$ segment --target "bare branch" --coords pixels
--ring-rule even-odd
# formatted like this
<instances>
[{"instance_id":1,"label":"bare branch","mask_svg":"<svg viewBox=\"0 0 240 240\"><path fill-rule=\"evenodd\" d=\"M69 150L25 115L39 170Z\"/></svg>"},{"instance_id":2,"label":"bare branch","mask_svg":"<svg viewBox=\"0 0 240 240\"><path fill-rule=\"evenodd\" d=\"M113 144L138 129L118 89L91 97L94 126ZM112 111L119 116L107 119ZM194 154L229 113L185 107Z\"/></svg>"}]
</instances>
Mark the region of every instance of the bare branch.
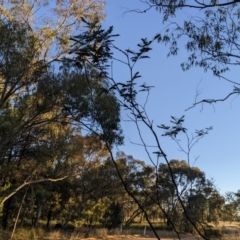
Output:
<instances>
[{"instance_id":1,"label":"bare branch","mask_svg":"<svg viewBox=\"0 0 240 240\"><path fill-rule=\"evenodd\" d=\"M56 182L61 181L65 179L70 176L64 176L62 177L54 179L52 178L43 179L28 181L28 177L25 182L15 189L15 190L5 197L3 199L0 204L1 207L4 203L6 201L14 195L20 190L26 186L33 184L35 184L43 182Z\"/></svg>"},{"instance_id":2,"label":"bare branch","mask_svg":"<svg viewBox=\"0 0 240 240\"><path fill-rule=\"evenodd\" d=\"M234 91L230 93L224 98L220 99L204 99L200 101L195 103L190 107L185 110L185 111L189 111L188 110L193 108L197 105L205 103L212 104L219 102L222 102L228 99L230 96L235 95L239 95L240 93L240 91Z\"/></svg>"}]
</instances>

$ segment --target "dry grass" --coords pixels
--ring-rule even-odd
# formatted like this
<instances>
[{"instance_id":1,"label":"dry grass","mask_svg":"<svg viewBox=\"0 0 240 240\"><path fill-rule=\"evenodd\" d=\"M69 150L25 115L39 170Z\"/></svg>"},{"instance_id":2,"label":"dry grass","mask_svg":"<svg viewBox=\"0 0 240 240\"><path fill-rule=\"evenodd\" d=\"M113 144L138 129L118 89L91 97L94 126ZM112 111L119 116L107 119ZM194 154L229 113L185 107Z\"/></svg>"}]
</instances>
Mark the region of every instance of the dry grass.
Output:
<instances>
[{"instance_id":1,"label":"dry grass","mask_svg":"<svg viewBox=\"0 0 240 240\"><path fill-rule=\"evenodd\" d=\"M140 236L144 236L144 227L141 229L136 229L132 228L128 229L124 229L121 234L122 235L128 236L127 235L133 236L135 235ZM165 230L159 230L155 231L159 234L159 236L167 238L176 237L176 234L174 232ZM154 237L154 234L150 228L151 227L147 227L146 229L145 236L150 237ZM120 234L119 232L118 230L118 234Z\"/></svg>"},{"instance_id":2,"label":"dry grass","mask_svg":"<svg viewBox=\"0 0 240 240\"><path fill-rule=\"evenodd\" d=\"M220 227L227 227L232 228L230 227L240 228L240 222L236 222L224 221L220 221L218 225Z\"/></svg>"},{"instance_id":3,"label":"dry grass","mask_svg":"<svg viewBox=\"0 0 240 240\"><path fill-rule=\"evenodd\" d=\"M59 230L47 232L42 229L28 228L30 229L18 229L14 235L13 240L78 240L82 239L95 240L119 240L138 239L143 237L145 238L154 237L154 235L150 229L147 229L145 235L143 235L143 229L133 229L123 230L121 233L117 230L109 232L103 228L97 228L91 231L87 231L87 229L82 228L77 230L73 232L63 231ZM176 237L174 233L167 231L162 231L158 231L159 236L166 238L171 238ZM4 231L0 233L0 240L9 240L12 232Z\"/></svg>"},{"instance_id":4,"label":"dry grass","mask_svg":"<svg viewBox=\"0 0 240 240\"><path fill-rule=\"evenodd\" d=\"M133 239L135 240L143 238L155 238L154 234L148 226L144 236L144 226L142 227L125 229L120 233L119 229L109 232L103 228L97 228L90 230L86 228L80 228L75 231L67 231L59 230L45 231L41 228L18 229L15 234L13 240L78 240L82 239L95 240L129 240ZM220 231L221 236L218 237L213 235L211 239L232 240L240 240L240 223L236 222L221 222L217 226L213 226L213 229ZM177 238L174 232L163 230L157 230L157 232L162 239L177 239ZM11 231L0 231L0 240L9 240L11 235ZM196 237L184 234L182 237L185 240L190 240L197 239Z\"/></svg>"}]
</instances>

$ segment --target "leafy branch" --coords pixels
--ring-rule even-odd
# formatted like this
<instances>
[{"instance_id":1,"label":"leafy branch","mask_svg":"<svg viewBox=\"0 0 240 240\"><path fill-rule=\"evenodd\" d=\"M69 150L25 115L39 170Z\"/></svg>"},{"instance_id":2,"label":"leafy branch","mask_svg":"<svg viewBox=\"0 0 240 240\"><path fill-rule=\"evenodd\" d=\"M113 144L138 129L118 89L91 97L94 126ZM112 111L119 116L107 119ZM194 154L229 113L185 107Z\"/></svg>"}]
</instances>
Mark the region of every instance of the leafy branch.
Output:
<instances>
[{"instance_id":1,"label":"leafy branch","mask_svg":"<svg viewBox=\"0 0 240 240\"><path fill-rule=\"evenodd\" d=\"M106 93L113 91L118 97L118 101L121 107L125 110L130 121L134 122L143 146L147 154L155 169L156 175L158 170L160 158L163 158L167 165L170 173L171 180L177 195L177 198L184 212L186 217L200 236L207 239L198 228L189 215L182 198L181 199L182 192L179 192L177 184L175 180L173 170L167 156L163 150L158 136L156 132L152 121L149 117L146 110L146 101L143 106L137 102L137 94L147 92L147 98L151 87L145 84L140 85L136 81L141 77L139 72L134 72L134 67L137 62L142 59L149 58L148 54L151 49L151 44L157 40L161 40L161 36L158 34L154 36L152 40L148 40L145 38L141 38L141 43L136 46L140 49L135 51L128 49L124 51L114 45L112 37L117 36L117 35L112 34L113 28L111 27L105 31L96 23L96 25L92 25L86 22L88 30L82 34L72 38L74 42L73 49L69 52L76 56L69 60L70 62L74 64L83 71L87 73L84 67L88 64L95 68L99 73L100 76L104 76L108 82L109 87L105 89ZM144 213L148 222L157 238L160 239L149 219L144 204L142 204L128 187L122 176L114 159L111 146L106 138L102 138L103 135L96 131L93 133L97 135L105 142L112 160L116 168L119 177L126 191L134 200L138 206ZM130 79L125 82L117 82L111 74L107 71L110 67L109 61L113 59L123 63L130 71ZM179 118L172 117L171 122L174 126L172 127L163 125L157 126L167 131L163 135L176 138L177 134L181 132L186 133L187 129L183 127L184 116ZM142 124L148 129L155 142L156 150L152 153L148 150L148 145L145 141L141 128ZM209 129L196 131L196 137L195 141L191 142L192 146L201 138L206 135ZM123 54L125 60L115 58L113 54L113 50L118 51ZM173 223L172 224L179 239L181 238ZM155 162L153 159L152 154L157 157ZM106 128L101 128L103 133L106 131ZM97 50L101 47L101 51ZM63 60L68 61L68 58ZM156 178L156 185L157 183L157 176Z\"/></svg>"}]
</instances>

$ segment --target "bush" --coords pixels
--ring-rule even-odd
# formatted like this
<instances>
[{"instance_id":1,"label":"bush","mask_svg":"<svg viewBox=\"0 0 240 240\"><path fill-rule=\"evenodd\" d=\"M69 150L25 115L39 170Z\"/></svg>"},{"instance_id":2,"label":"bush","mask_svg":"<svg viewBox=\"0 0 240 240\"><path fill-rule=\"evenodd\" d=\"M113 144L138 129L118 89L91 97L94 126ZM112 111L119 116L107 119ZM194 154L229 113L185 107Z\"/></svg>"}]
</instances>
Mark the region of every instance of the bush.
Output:
<instances>
[{"instance_id":1,"label":"bush","mask_svg":"<svg viewBox=\"0 0 240 240\"><path fill-rule=\"evenodd\" d=\"M107 228L109 230L116 228L120 226L123 220L123 217L122 208L119 203L112 202L105 212L101 221L102 226Z\"/></svg>"},{"instance_id":2,"label":"bush","mask_svg":"<svg viewBox=\"0 0 240 240\"><path fill-rule=\"evenodd\" d=\"M204 230L206 238L207 237L214 237L218 238L222 236L221 230L219 229L208 228Z\"/></svg>"}]
</instances>

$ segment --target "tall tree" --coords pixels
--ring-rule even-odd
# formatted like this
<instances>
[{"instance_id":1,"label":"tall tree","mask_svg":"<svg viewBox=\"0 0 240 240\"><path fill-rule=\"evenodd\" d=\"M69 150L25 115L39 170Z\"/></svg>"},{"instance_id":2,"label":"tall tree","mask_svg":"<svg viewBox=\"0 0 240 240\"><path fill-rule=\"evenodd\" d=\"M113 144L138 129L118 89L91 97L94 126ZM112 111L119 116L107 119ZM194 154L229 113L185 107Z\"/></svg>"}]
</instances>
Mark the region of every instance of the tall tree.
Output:
<instances>
[{"instance_id":1,"label":"tall tree","mask_svg":"<svg viewBox=\"0 0 240 240\"><path fill-rule=\"evenodd\" d=\"M162 34L160 42L169 45L169 51L168 56L173 55L177 55L180 50L185 48L179 46L181 39L184 39L188 55L186 61L182 62L181 66L184 71L196 66L203 68L204 71L211 71L215 77L224 79L234 85L232 92L228 93L220 99L204 99L198 102L197 101L193 103L193 107L198 104L207 103L213 104L220 101L224 101L234 95L238 95L240 92L240 83L237 76L229 79L225 73L235 67L239 66L239 26L239 19L240 1L221 1L215 0L203 1L179 0L175 1L159 0L147 0L143 2L146 4L146 8L142 10L136 9L133 11L141 13L145 12L153 8L157 10L162 16L163 22L169 24L166 28L166 32ZM187 8L191 17L182 21L178 21L177 19L180 13Z\"/></svg>"},{"instance_id":2,"label":"tall tree","mask_svg":"<svg viewBox=\"0 0 240 240\"><path fill-rule=\"evenodd\" d=\"M104 18L104 10L105 0L90 0L50 1L30 1L32 0L24 1L20 1L2 0L0 7L0 15L1 19L15 20L28 25L34 33L34 36L38 39L40 43L36 49L39 54L40 59L50 61L57 59L64 53L66 53L70 44L69 38L74 32L80 28L82 22L81 18L85 18L91 21Z\"/></svg>"},{"instance_id":3,"label":"tall tree","mask_svg":"<svg viewBox=\"0 0 240 240\"><path fill-rule=\"evenodd\" d=\"M77 165L86 158L99 159L106 153L94 150L103 148L103 143L95 133L101 125L105 131L101 135L111 146L115 141L120 143L122 139L119 121L119 108L115 96L110 93L102 93L103 86L106 84L104 79L89 69L88 79L81 71L74 71L69 67L67 72L65 65L64 71L57 74L51 72L52 68L37 57L41 54L35 49L39 47L39 42L29 25L14 21L2 20L0 24L1 29L0 54L1 58L0 71L1 88L0 93L0 117L1 127L0 139L1 191L0 204L5 214L3 226L6 227L8 213L11 208L12 199L27 186L44 182L54 182L70 176L77 176L82 169Z\"/></svg>"},{"instance_id":4,"label":"tall tree","mask_svg":"<svg viewBox=\"0 0 240 240\"><path fill-rule=\"evenodd\" d=\"M222 220L225 221L239 221L240 219L239 211L240 207L240 192L239 190L236 192L227 192L225 198L225 205L223 206L222 213Z\"/></svg>"},{"instance_id":5,"label":"tall tree","mask_svg":"<svg viewBox=\"0 0 240 240\"><path fill-rule=\"evenodd\" d=\"M157 189L153 191L155 202L164 212L169 224L172 223L181 231L195 232L195 231L191 223L183 214L177 192L179 193L188 215L193 223L200 228L205 227L208 222L218 222L220 217L220 211L224 202L224 201L216 189L211 181L207 179L204 173L197 168L189 166L186 161L172 160L168 163L170 163L173 175L179 190L176 190L171 179L171 174L167 164L160 164L158 174L157 183L158 181ZM204 228L201 230L204 231Z\"/></svg>"},{"instance_id":6,"label":"tall tree","mask_svg":"<svg viewBox=\"0 0 240 240\"><path fill-rule=\"evenodd\" d=\"M160 39L160 35L155 35L151 41L146 38L142 38L140 43L137 46L137 50L130 50L132 49L123 50L115 46L113 37L118 36L113 33L113 26L105 31L98 22L91 23L84 21L88 27L86 31L72 38L74 44L69 52L73 55L64 60L68 63L76 66L87 75L89 66L97 71L100 76L105 78L108 84L102 88L102 93L115 93L118 97L118 106L125 110L130 122L134 123L137 129L141 143L140 144L145 150L152 164L156 175L161 160L165 162L169 168L170 178L177 195L180 206L186 217L198 234L207 239L203 232L199 230L197 226L188 214L187 209L181 196L169 159L164 151L159 137L156 131L155 127L164 129L166 131L164 135L175 138L180 133L186 133L187 129L183 127L184 117L178 118L172 117L173 127L162 125L158 126L154 126L153 121L149 117L146 110L146 104L151 87L144 83L142 85L139 81L140 76L139 72L134 72L134 68L138 61L142 59L148 58L148 53L151 49L151 44L155 41ZM131 184L124 180L124 175L119 169L114 157L111 147L111 142L106 141L104 137L108 132L104 129L104 125L100 125L102 130L97 134L106 144L113 162L117 170L118 175L127 193L135 202L139 208L144 214L151 228L158 239L160 239L150 220L146 206L144 201L136 196ZM111 70L111 61L115 60L125 65L131 74L129 80L119 82L115 80ZM145 139L141 130L143 126L148 130L152 137L154 144L145 143ZM210 128L203 129L205 130L196 131L196 139L200 139L207 134ZM138 94L146 93L146 101L143 105L138 102ZM123 58L116 58L113 51L117 51L122 54ZM179 237L178 229L174 228Z\"/></svg>"}]
</instances>

